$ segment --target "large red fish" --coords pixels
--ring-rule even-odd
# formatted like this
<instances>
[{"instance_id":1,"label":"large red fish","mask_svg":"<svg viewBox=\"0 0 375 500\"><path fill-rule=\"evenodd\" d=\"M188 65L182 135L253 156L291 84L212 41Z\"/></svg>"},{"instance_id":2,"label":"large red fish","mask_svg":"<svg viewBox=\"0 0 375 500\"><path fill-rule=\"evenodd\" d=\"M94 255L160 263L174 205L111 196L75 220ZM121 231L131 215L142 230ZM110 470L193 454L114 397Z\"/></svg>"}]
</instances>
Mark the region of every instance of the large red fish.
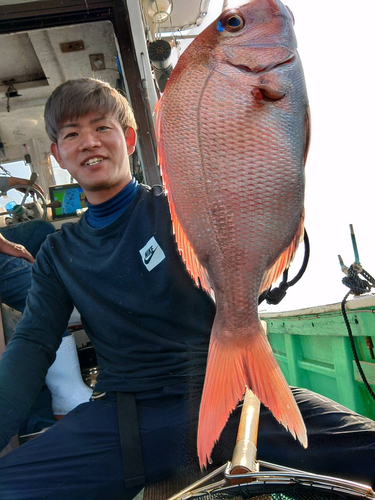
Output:
<instances>
[{"instance_id":1,"label":"large red fish","mask_svg":"<svg viewBox=\"0 0 375 500\"><path fill-rule=\"evenodd\" d=\"M233 9L228 9L194 41L182 55L170 78L157 112L157 129L160 163L169 201L174 230L179 250L192 277L209 293L214 292L217 309L211 335L206 376L200 410L198 433L198 455L201 466L206 465L230 413L241 399L247 385L290 432L307 447L306 429L292 394L275 360L258 316L258 296L274 282L289 264L303 235L304 191L304 169L309 139L308 102L301 63L296 48L292 13L278 0L253 0Z\"/></svg>"}]
</instances>

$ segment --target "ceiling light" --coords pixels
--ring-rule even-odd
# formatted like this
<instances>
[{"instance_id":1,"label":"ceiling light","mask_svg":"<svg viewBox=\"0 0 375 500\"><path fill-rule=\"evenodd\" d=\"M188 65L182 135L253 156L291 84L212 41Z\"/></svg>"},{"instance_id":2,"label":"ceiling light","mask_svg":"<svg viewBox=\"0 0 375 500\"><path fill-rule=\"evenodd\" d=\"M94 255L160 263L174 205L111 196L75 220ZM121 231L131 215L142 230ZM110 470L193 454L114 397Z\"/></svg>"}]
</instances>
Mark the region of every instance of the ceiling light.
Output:
<instances>
[{"instance_id":1,"label":"ceiling light","mask_svg":"<svg viewBox=\"0 0 375 500\"><path fill-rule=\"evenodd\" d=\"M172 0L143 0L144 8L146 16L150 19L155 23L163 23L168 20L172 12L173 4Z\"/></svg>"}]
</instances>

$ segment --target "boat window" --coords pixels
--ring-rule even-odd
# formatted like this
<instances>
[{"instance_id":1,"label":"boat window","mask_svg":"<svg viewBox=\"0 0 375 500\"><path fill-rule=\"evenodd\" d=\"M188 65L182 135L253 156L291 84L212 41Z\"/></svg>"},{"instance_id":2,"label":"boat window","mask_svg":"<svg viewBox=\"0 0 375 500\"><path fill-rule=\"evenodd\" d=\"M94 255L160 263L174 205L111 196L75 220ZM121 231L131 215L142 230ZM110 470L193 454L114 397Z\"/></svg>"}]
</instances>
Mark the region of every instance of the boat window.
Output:
<instances>
[{"instance_id":1,"label":"boat window","mask_svg":"<svg viewBox=\"0 0 375 500\"><path fill-rule=\"evenodd\" d=\"M13 177L26 178L30 178L31 172L30 165L26 163L22 160L17 160L10 162L2 162L0 166L0 176L5 175L9 176L9 173ZM23 195L15 189L11 192L13 200L17 203L21 202Z\"/></svg>"},{"instance_id":2,"label":"boat window","mask_svg":"<svg viewBox=\"0 0 375 500\"><path fill-rule=\"evenodd\" d=\"M76 182L71 176L67 170L61 168L59 164L56 160L52 154L49 157L51 168L52 166L52 172L55 186L56 185L67 184Z\"/></svg>"}]
</instances>

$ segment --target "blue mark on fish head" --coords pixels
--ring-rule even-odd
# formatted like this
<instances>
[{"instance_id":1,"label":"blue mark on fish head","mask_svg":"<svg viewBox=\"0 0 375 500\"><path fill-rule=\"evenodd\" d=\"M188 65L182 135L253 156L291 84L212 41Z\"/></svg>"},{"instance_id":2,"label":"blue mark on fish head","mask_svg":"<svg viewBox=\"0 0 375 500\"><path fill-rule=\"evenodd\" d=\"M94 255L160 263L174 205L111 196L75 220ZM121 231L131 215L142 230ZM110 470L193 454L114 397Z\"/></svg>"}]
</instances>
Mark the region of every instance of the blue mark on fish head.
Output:
<instances>
[{"instance_id":1,"label":"blue mark on fish head","mask_svg":"<svg viewBox=\"0 0 375 500\"><path fill-rule=\"evenodd\" d=\"M217 25L216 26L217 31L219 32L223 32L224 30L223 26L222 25L221 21L218 21Z\"/></svg>"}]
</instances>

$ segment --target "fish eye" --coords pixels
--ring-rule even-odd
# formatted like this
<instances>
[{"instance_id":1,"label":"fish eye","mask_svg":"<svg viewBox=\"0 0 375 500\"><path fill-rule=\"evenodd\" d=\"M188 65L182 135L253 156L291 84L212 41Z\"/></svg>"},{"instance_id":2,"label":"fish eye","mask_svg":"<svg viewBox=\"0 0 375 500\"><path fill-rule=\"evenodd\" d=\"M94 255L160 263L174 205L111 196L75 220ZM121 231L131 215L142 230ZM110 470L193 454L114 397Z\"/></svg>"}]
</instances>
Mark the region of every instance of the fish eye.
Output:
<instances>
[{"instance_id":1,"label":"fish eye","mask_svg":"<svg viewBox=\"0 0 375 500\"><path fill-rule=\"evenodd\" d=\"M237 32L243 29L244 25L245 25L245 21L243 17L237 9L232 9L224 13L223 17L219 20L220 27L219 31Z\"/></svg>"},{"instance_id":2,"label":"fish eye","mask_svg":"<svg viewBox=\"0 0 375 500\"><path fill-rule=\"evenodd\" d=\"M242 22L242 19L238 16L232 16L232 17L228 19L227 24L229 26L233 29L233 28L237 28L241 26Z\"/></svg>"}]
</instances>

